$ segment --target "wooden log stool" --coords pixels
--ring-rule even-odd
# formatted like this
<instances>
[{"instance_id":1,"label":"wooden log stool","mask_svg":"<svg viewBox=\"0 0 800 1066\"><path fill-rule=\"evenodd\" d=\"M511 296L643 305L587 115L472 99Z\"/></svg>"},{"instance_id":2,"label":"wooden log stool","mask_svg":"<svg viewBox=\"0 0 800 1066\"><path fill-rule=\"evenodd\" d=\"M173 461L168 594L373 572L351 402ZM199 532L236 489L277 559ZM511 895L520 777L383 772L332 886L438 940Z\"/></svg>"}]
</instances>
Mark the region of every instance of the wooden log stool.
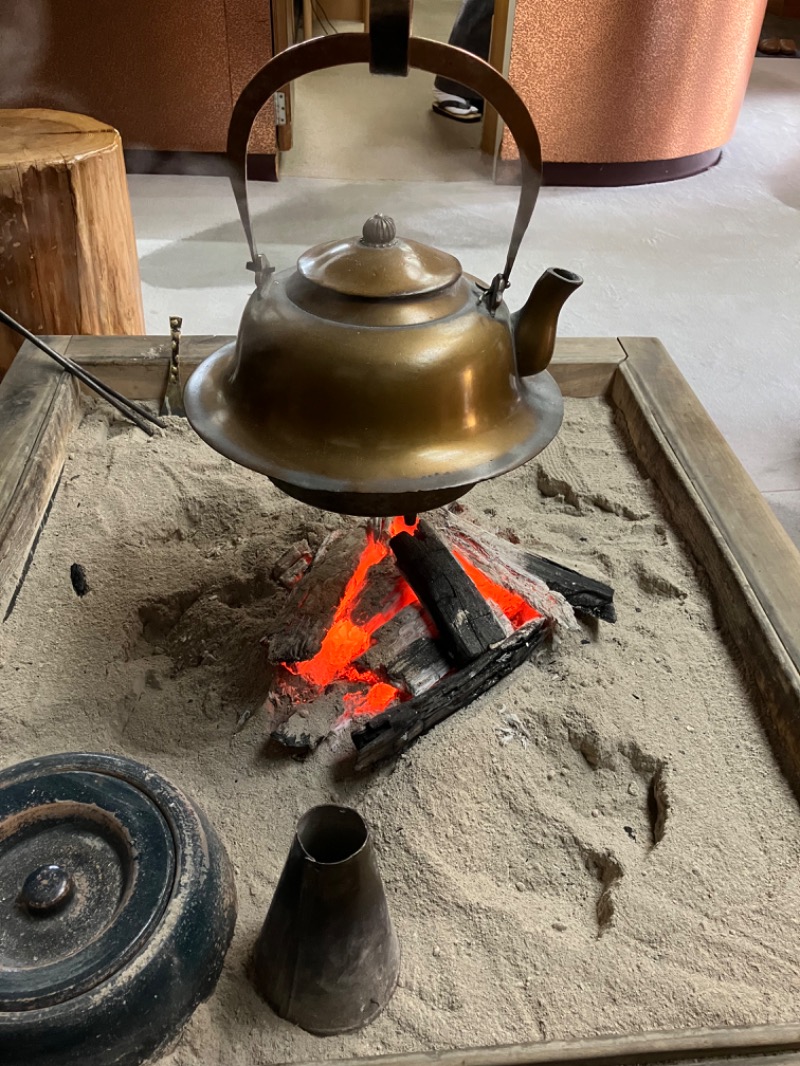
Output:
<instances>
[{"instance_id":1,"label":"wooden log stool","mask_svg":"<svg viewBox=\"0 0 800 1066\"><path fill-rule=\"evenodd\" d=\"M41 109L0 110L0 306L36 334L145 334L139 269L120 138L116 130L91 118L77 114ZM0 378L9 366L22 340L0 325Z\"/></svg>"}]
</instances>

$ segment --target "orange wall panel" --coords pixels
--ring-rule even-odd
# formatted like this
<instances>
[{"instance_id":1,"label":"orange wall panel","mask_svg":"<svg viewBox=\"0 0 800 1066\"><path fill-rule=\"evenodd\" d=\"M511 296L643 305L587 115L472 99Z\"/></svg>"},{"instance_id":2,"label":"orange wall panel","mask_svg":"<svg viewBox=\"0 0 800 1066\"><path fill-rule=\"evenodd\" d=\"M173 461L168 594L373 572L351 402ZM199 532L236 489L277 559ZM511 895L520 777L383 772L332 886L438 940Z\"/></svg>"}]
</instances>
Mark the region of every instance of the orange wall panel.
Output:
<instances>
[{"instance_id":1,"label":"orange wall panel","mask_svg":"<svg viewBox=\"0 0 800 1066\"><path fill-rule=\"evenodd\" d=\"M545 161L605 163L673 159L721 147L732 135L748 79L767 0L517 0L508 78L524 99L539 129ZM501 148L501 159L518 158L515 146L506 129Z\"/></svg>"},{"instance_id":2,"label":"orange wall panel","mask_svg":"<svg viewBox=\"0 0 800 1066\"><path fill-rule=\"evenodd\" d=\"M25 80L0 94L0 107L48 107L88 114L119 129L125 147L169 151L224 152L228 122L234 99L251 75L272 56L270 0L3 0L0 13L0 34L17 36L29 53ZM274 120L271 107L260 116L251 141L251 151L275 152Z\"/></svg>"}]
</instances>

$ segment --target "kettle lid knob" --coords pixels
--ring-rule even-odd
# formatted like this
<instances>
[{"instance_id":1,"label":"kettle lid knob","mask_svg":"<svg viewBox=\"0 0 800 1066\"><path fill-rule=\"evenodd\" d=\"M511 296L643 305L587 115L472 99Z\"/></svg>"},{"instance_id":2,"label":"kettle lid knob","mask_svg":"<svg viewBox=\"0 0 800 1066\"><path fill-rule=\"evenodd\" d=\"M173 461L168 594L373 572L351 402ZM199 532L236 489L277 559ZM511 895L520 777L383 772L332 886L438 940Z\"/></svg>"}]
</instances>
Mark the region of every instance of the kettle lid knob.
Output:
<instances>
[{"instance_id":1,"label":"kettle lid knob","mask_svg":"<svg viewBox=\"0 0 800 1066\"><path fill-rule=\"evenodd\" d=\"M362 243L371 247L384 247L392 245L396 238L396 227L393 219L380 213L374 215L365 222L362 231Z\"/></svg>"}]
</instances>

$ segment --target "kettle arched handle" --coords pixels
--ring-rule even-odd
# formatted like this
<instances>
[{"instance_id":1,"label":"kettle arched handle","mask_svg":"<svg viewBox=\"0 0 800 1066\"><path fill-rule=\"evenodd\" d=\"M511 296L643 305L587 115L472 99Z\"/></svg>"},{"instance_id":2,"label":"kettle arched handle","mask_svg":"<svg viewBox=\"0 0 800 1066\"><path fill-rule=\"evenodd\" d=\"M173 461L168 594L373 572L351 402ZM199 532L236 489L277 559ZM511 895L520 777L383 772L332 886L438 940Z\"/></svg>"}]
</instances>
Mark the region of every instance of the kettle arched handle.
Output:
<instances>
[{"instance_id":1,"label":"kettle arched handle","mask_svg":"<svg viewBox=\"0 0 800 1066\"><path fill-rule=\"evenodd\" d=\"M542 181L541 147L535 124L520 96L501 74L484 61L459 48L419 37L409 37L408 42L408 66L457 81L475 91L493 106L508 127L519 149L522 174L522 187L504 271L495 277L487 295L487 303L493 311L501 301L518 251L531 217ZM230 179L252 258L248 266L260 277L268 276L274 269L263 254L258 253L249 210L246 182L246 154L253 122L261 109L281 86L312 72L337 66L372 62L371 37L366 33L347 33L311 39L279 53L254 75L237 100L229 124L227 153L231 169Z\"/></svg>"}]
</instances>

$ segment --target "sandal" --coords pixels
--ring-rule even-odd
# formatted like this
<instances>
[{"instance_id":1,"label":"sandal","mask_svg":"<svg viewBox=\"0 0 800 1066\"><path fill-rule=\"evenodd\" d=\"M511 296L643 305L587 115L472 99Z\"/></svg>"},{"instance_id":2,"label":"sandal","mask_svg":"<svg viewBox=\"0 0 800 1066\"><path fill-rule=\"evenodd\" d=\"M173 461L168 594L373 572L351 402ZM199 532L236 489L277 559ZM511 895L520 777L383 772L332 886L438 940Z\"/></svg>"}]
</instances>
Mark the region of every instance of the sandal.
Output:
<instances>
[{"instance_id":1,"label":"sandal","mask_svg":"<svg viewBox=\"0 0 800 1066\"><path fill-rule=\"evenodd\" d=\"M442 100L435 100L432 105L432 109L435 113L452 120L464 123L472 123L479 122L483 115L479 108L465 100L457 98Z\"/></svg>"}]
</instances>

